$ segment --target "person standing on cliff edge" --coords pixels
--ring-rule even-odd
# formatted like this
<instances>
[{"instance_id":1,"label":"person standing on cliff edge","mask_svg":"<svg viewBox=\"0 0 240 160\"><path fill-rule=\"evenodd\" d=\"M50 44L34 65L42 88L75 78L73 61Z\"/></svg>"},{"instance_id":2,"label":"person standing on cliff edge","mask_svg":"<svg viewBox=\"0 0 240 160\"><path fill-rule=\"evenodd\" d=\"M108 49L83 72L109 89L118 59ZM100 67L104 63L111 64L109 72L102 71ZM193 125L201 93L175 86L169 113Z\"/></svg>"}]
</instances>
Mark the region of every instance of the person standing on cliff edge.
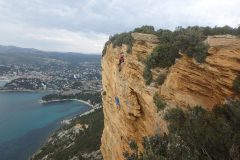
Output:
<instances>
[{"instance_id":1,"label":"person standing on cliff edge","mask_svg":"<svg viewBox=\"0 0 240 160\"><path fill-rule=\"evenodd\" d=\"M116 104L117 106L118 111L119 109L119 98L115 97Z\"/></svg>"}]
</instances>

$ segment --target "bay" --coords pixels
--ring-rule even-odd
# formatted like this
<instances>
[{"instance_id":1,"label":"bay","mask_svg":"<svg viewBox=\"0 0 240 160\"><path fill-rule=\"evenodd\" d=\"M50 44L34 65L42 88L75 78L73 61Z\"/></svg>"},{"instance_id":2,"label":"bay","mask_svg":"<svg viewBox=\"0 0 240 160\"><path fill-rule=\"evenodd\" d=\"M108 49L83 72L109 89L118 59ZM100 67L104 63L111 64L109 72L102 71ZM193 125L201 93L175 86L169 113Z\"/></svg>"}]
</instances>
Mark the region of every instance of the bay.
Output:
<instances>
[{"instance_id":1,"label":"bay","mask_svg":"<svg viewBox=\"0 0 240 160\"><path fill-rule=\"evenodd\" d=\"M69 119L85 112L91 109L91 107L83 103L76 101L67 101L55 102L44 104L38 102L41 98L43 96L50 93L42 92L0 92L0 159L17 160L25 160L29 158L39 149L44 145L44 143L51 134L54 131L61 127L60 121L64 119Z\"/></svg>"}]
</instances>

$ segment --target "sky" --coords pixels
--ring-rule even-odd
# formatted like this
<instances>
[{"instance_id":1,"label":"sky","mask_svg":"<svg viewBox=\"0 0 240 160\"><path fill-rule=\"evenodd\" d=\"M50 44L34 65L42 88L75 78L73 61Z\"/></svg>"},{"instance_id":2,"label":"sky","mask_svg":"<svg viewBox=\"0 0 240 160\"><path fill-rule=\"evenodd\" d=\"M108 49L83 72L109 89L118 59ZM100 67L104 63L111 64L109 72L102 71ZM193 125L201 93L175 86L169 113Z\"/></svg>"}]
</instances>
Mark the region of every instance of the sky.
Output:
<instances>
[{"instance_id":1,"label":"sky","mask_svg":"<svg viewBox=\"0 0 240 160\"><path fill-rule=\"evenodd\" d=\"M0 45L12 45L27 48L33 48L48 51L73 52L86 53L101 53L104 45L110 36L117 33L128 32L144 25L150 25L154 26L155 30L162 29L169 29L173 31L177 26L187 27L188 26L208 26L212 27L217 26L221 27L227 25L234 28L240 24L240 0L0 0Z\"/></svg>"}]
</instances>

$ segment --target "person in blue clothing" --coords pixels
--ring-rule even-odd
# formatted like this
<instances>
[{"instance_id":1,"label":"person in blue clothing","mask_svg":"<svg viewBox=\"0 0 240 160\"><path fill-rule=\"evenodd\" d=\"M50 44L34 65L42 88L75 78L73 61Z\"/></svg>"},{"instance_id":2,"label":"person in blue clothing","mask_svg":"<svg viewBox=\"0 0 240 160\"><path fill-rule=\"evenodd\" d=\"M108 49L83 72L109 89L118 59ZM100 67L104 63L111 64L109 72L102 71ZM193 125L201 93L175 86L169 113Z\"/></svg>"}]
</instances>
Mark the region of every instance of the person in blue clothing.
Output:
<instances>
[{"instance_id":1,"label":"person in blue clothing","mask_svg":"<svg viewBox=\"0 0 240 160\"><path fill-rule=\"evenodd\" d=\"M119 109L119 98L115 97L116 104L117 106L118 111Z\"/></svg>"}]
</instances>

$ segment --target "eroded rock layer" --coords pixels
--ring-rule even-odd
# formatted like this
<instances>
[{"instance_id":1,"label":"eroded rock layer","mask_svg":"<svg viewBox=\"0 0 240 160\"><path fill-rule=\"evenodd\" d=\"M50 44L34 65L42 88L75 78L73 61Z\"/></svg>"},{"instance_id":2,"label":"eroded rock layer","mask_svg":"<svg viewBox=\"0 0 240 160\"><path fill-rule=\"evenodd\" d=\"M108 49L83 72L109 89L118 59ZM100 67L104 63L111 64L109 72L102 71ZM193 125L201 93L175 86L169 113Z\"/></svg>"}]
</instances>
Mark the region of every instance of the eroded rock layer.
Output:
<instances>
[{"instance_id":1,"label":"eroded rock layer","mask_svg":"<svg viewBox=\"0 0 240 160\"><path fill-rule=\"evenodd\" d=\"M211 46L208 51L210 55L206 59L206 63L201 64L197 63L195 59L190 58L183 54L183 58L176 61L175 65L170 68L170 73L167 78L164 84L161 88L161 94L164 95L167 101L171 101L181 106L185 106L189 105L191 106L200 105L206 108L211 109L216 105L221 105L226 97L230 97L234 94L231 89L233 80L240 74L240 39L234 36L225 35L223 36L214 36L208 37L207 42Z\"/></svg>"},{"instance_id":2,"label":"eroded rock layer","mask_svg":"<svg viewBox=\"0 0 240 160\"><path fill-rule=\"evenodd\" d=\"M136 41L132 49L132 54L126 54L127 46L123 45L120 47L113 48L111 44L107 46L106 54L102 59L102 72L103 90L102 95L103 99L104 121L104 129L101 141L102 141L101 151L105 160L111 160L124 159L122 152L130 150L127 138L133 139L140 144L142 136L160 133L167 132L167 125L161 118L168 109L177 105L182 107L200 105L206 108L212 109L216 105L220 105L226 97L231 97L234 93L231 89L233 81L240 72L240 39L234 36L227 35L223 36L211 36L206 40L211 46L209 50L210 55L206 58L206 63L202 64L197 63L195 59L190 58L183 54L182 59L177 59L175 65L167 69L156 69L152 70L152 75L153 79L163 73L168 76L162 86L154 87L153 83L149 86L145 86L145 81L142 76L144 68L144 64L139 59L139 57L146 58L159 43L158 39L155 35L136 33L132 33L133 36ZM157 112L157 109L153 101L153 96L157 93L161 94L164 98L168 105L165 110ZM125 60L120 69L118 68L119 58L122 53L124 53ZM120 110L117 109L114 97L118 97L120 104ZM138 146L142 149L141 145ZM119 138L122 136L122 140Z\"/></svg>"}]
</instances>

